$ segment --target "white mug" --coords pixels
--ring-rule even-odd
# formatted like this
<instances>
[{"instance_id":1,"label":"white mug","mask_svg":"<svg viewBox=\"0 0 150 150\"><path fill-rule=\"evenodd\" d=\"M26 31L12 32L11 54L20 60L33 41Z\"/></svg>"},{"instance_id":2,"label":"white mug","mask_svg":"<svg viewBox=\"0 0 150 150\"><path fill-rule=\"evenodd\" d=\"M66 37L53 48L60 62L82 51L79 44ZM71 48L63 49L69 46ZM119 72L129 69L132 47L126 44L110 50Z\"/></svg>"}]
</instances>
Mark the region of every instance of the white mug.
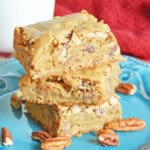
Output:
<instances>
[{"instance_id":1,"label":"white mug","mask_svg":"<svg viewBox=\"0 0 150 150\"><path fill-rule=\"evenodd\" d=\"M48 20L52 19L54 11L54 8L55 0L0 0L0 52L12 52L13 50L13 36L14 28L17 26L23 26L41 21Z\"/></svg>"}]
</instances>

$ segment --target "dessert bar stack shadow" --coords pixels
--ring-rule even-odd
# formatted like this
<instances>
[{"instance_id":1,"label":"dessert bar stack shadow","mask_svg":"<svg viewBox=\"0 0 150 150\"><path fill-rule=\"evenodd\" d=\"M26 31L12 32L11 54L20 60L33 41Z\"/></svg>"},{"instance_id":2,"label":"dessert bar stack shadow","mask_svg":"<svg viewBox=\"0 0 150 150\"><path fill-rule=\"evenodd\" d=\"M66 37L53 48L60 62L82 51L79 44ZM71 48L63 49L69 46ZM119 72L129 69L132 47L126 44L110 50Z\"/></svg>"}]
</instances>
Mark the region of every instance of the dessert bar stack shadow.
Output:
<instances>
[{"instance_id":1,"label":"dessert bar stack shadow","mask_svg":"<svg viewBox=\"0 0 150 150\"><path fill-rule=\"evenodd\" d=\"M23 66L25 68L26 74L20 78L19 89L22 99L26 100L26 108L28 112L36 121L42 125L44 129L50 132L54 136L77 136L90 131L96 131L101 128L107 122L121 118L121 108L119 99L115 94L115 89L119 82L119 76L121 72L119 64L123 59L120 54L119 46L115 38L108 25L102 21L98 21L95 17L89 14L85 10L80 13L71 14L63 17L55 17L50 21L40 22L23 27L16 27L14 33L14 42L15 56Z\"/></svg>"}]
</instances>

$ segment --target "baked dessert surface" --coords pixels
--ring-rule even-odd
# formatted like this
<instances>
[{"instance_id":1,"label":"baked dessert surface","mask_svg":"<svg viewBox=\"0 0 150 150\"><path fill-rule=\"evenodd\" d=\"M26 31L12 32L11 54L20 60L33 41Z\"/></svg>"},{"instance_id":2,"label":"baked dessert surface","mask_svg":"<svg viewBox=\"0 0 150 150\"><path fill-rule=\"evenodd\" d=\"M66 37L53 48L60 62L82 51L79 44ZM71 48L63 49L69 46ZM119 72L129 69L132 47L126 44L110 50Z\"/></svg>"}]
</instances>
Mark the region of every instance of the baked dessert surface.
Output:
<instances>
[{"instance_id":1,"label":"baked dessert surface","mask_svg":"<svg viewBox=\"0 0 150 150\"><path fill-rule=\"evenodd\" d=\"M32 78L28 75L23 76L20 81L20 89L22 93L22 98L28 101L35 102L33 103L48 104L56 104L71 105L75 104L84 105L98 105L106 101L113 95L116 87L119 83L120 82L118 77L120 73L120 69L118 64L117 63L113 63L108 65L104 65L100 67L89 69L82 70L75 72L77 73L70 72L65 74L61 76L55 76L43 78L40 78L36 80L32 80Z\"/></svg>"},{"instance_id":2,"label":"baked dessert surface","mask_svg":"<svg viewBox=\"0 0 150 150\"><path fill-rule=\"evenodd\" d=\"M120 51L119 46L115 38L107 24L106 24L101 21L97 21L97 19L93 16L84 11L80 13L73 14L62 17L56 17L51 21L41 22L23 27L17 27L14 32L14 42L15 56L21 63L24 67L27 73L34 79L39 78L43 76L54 76L61 75L70 71L75 72L83 69L92 68L113 62L118 62L123 59L120 55Z\"/></svg>"},{"instance_id":3,"label":"baked dessert surface","mask_svg":"<svg viewBox=\"0 0 150 150\"><path fill-rule=\"evenodd\" d=\"M25 103L27 112L31 115L34 120L42 125L44 129L51 133L54 136L78 136L91 131L96 131L102 128L104 124L110 121L120 119L121 117L121 107L118 98L115 94L115 89L119 82L120 69L119 62L123 60L120 54L119 46L115 38L108 25L101 21L99 21L93 16L84 11L83 12L60 17L54 17L54 19L50 21L41 22L23 27L16 27L14 33L14 41L15 55L25 69L26 73L20 80L19 86L20 90L21 98L27 102Z\"/></svg>"},{"instance_id":4,"label":"baked dessert surface","mask_svg":"<svg viewBox=\"0 0 150 150\"><path fill-rule=\"evenodd\" d=\"M75 105L71 106L55 105L37 104L26 101L26 109L28 112L36 122L40 123L46 131L50 132L53 136L78 136L91 131L96 131L101 128L103 128L103 125L108 122L114 120L120 119L121 117L121 108L119 100L115 97L111 97L109 100L101 105L97 106L85 106Z\"/></svg>"}]
</instances>

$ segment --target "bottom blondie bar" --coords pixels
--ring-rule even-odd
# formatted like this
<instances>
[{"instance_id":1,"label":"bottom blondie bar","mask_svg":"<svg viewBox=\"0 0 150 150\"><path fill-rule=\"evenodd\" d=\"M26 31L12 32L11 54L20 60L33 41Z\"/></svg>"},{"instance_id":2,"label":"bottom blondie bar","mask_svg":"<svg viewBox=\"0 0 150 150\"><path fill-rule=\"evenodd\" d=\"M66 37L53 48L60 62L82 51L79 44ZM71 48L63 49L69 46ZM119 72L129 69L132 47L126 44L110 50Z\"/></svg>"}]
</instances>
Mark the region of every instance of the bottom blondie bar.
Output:
<instances>
[{"instance_id":1,"label":"bottom blondie bar","mask_svg":"<svg viewBox=\"0 0 150 150\"><path fill-rule=\"evenodd\" d=\"M101 128L103 128L103 125L108 122L113 120L120 119L121 117L121 108L120 103L117 97L113 96L107 101L99 106L83 106L75 105L71 106L55 105L41 104L37 104L30 102L26 101L26 108L28 112L36 122L40 123L46 131L50 132L53 136L79 136L85 133L92 131L96 131Z\"/></svg>"}]
</instances>

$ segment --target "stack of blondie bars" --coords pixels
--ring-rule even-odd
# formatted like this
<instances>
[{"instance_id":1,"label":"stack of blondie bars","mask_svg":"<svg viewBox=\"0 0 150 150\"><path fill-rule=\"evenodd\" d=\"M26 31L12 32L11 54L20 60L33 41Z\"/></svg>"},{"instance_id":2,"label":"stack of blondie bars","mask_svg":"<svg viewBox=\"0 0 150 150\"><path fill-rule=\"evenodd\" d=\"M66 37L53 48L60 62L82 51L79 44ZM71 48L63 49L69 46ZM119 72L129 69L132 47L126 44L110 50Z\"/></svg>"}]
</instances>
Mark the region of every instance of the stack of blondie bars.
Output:
<instances>
[{"instance_id":1,"label":"stack of blondie bars","mask_svg":"<svg viewBox=\"0 0 150 150\"><path fill-rule=\"evenodd\" d=\"M54 19L50 21L41 22L23 27L16 27L14 33L14 41L15 55L25 69L26 73L21 79L19 84L22 98L26 101L26 108L29 114L38 122L42 125L44 129L50 132L54 136L77 136L90 131L96 131L101 128L107 122L121 118L121 108L119 100L115 93L115 89L119 82L119 76L120 72L119 63L122 59L120 52L119 46L114 36L110 30L109 26L101 21L99 21L93 16L84 11L62 17L54 17Z\"/></svg>"}]
</instances>

